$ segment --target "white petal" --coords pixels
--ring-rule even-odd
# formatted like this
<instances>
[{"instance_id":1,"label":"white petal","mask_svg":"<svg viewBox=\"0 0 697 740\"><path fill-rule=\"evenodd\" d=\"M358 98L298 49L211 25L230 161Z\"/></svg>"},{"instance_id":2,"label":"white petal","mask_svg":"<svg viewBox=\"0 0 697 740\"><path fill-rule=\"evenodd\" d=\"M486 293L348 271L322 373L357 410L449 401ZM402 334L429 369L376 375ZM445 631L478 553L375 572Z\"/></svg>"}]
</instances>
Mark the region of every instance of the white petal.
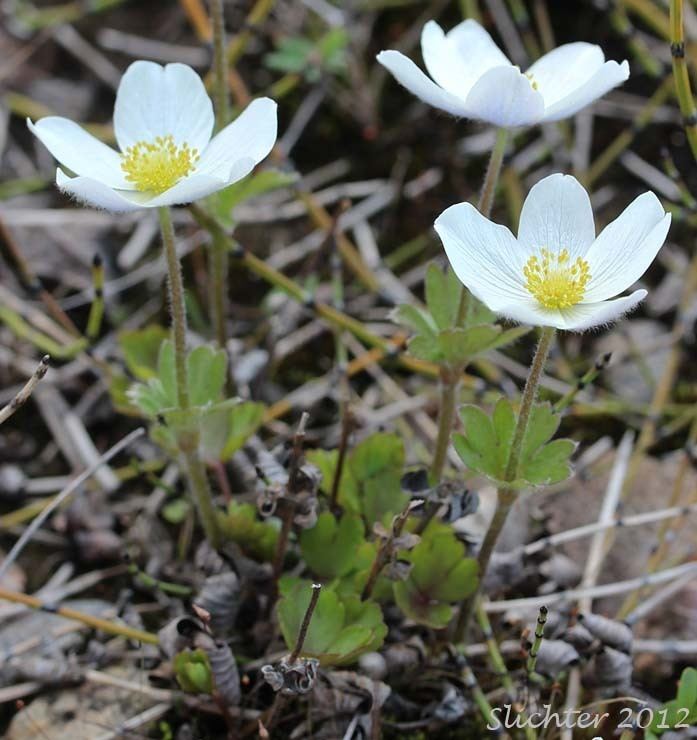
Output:
<instances>
[{"instance_id":1,"label":"white petal","mask_svg":"<svg viewBox=\"0 0 697 740\"><path fill-rule=\"evenodd\" d=\"M461 58L471 59L472 68L477 69L476 75L479 76L489 69L499 66L509 66L511 62L495 43L487 31L478 23L470 18L455 26L446 36L447 41L455 46Z\"/></svg>"},{"instance_id":2,"label":"white petal","mask_svg":"<svg viewBox=\"0 0 697 740\"><path fill-rule=\"evenodd\" d=\"M237 161L244 159L251 159L254 165L266 157L274 146L277 135L277 104L269 98L262 98L253 101L238 117L215 136L204 151L197 165L196 173L209 175L232 182L229 177Z\"/></svg>"},{"instance_id":3,"label":"white petal","mask_svg":"<svg viewBox=\"0 0 697 740\"><path fill-rule=\"evenodd\" d=\"M484 217L470 203L461 203L450 207L439 216L434 226L442 241L449 260L460 281L478 298L495 312L500 306L530 298L523 285L524 279L522 271L525 258L516 240L507 228L493 223Z\"/></svg>"},{"instance_id":4,"label":"white petal","mask_svg":"<svg viewBox=\"0 0 697 740\"><path fill-rule=\"evenodd\" d=\"M577 42L563 45L551 51L540 58L529 68L528 72L537 84L540 91L548 108L585 84L603 66L605 59L602 49L598 45L582 42Z\"/></svg>"},{"instance_id":5,"label":"white petal","mask_svg":"<svg viewBox=\"0 0 697 740\"><path fill-rule=\"evenodd\" d=\"M82 175L99 180L111 187L128 189L129 187L121 169L121 158L118 153L97 139L75 123L66 118L52 116L40 119L35 125L27 118L27 125L31 131L60 163L78 175Z\"/></svg>"},{"instance_id":6,"label":"white petal","mask_svg":"<svg viewBox=\"0 0 697 740\"><path fill-rule=\"evenodd\" d=\"M190 203L208 196L217 191L222 189L229 183L225 180L208 174L193 174L179 182L168 190L154 197L146 203L147 207L155 207L177 205ZM251 160L246 161L252 163L247 172L254 166Z\"/></svg>"},{"instance_id":7,"label":"white petal","mask_svg":"<svg viewBox=\"0 0 697 740\"><path fill-rule=\"evenodd\" d=\"M421 46L425 64L430 75L441 87L463 99L467 96L475 82L488 70L497 66L510 66L510 62L494 43L485 29L473 20L469 19L461 23L446 35L435 21L429 21L424 27L421 38Z\"/></svg>"},{"instance_id":8,"label":"white petal","mask_svg":"<svg viewBox=\"0 0 697 740\"><path fill-rule=\"evenodd\" d=\"M510 127L532 125L538 122L544 114L544 102L540 93L534 90L530 82L515 66L490 68L476 83L466 98L467 116L499 126Z\"/></svg>"},{"instance_id":9,"label":"white petal","mask_svg":"<svg viewBox=\"0 0 697 740\"><path fill-rule=\"evenodd\" d=\"M457 116L463 116L468 115L464 101L458 97L438 86L428 77L408 58L399 52L390 50L380 52L377 56L377 61L389 70L398 82L423 101L435 107Z\"/></svg>"},{"instance_id":10,"label":"white petal","mask_svg":"<svg viewBox=\"0 0 697 740\"><path fill-rule=\"evenodd\" d=\"M115 212L126 212L140 209L147 206L144 194L134 191L116 190L98 180L84 176L69 178L59 167L56 172L56 184L60 190L76 198L79 202L93 206L97 208Z\"/></svg>"},{"instance_id":11,"label":"white petal","mask_svg":"<svg viewBox=\"0 0 697 740\"><path fill-rule=\"evenodd\" d=\"M586 82L578 88L569 91L569 94L546 108L543 121L556 121L573 115L628 79L629 75L629 66L626 60L619 64L614 61L608 61Z\"/></svg>"},{"instance_id":12,"label":"white petal","mask_svg":"<svg viewBox=\"0 0 697 740\"><path fill-rule=\"evenodd\" d=\"M497 312L520 323L538 326L549 326L568 331L580 331L610 323L633 309L648 293L644 290L638 290L630 295L613 300L577 305L567 309L545 309L533 300L521 301L500 308Z\"/></svg>"},{"instance_id":13,"label":"white petal","mask_svg":"<svg viewBox=\"0 0 697 740\"><path fill-rule=\"evenodd\" d=\"M671 218L670 214L666 214L658 198L652 192L647 192L637 198L612 222L605 227L588 251L586 258L589 264L591 277L583 302L596 302L615 296L634 284L648 269L665 240L670 226Z\"/></svg>"},{"instance_id":14,"label":"white petal","mask_svg":"<svg viewBox=\"0 0 697 740\"><path fill-rule=\"evenodd\" d=\"M584 256L596 236L592 208L588 193L574 177L561 174L554 174L538 182L530 191L524 203L520 218L518 241L530 251L536 251L543 247L548 248L555 252L564 248L568 249L572 256Z\"/></svg>"},{"instance_id":15,"label":"white petal","mask_svg":"<svg viewBox=\"0 0 697 740\"><path fill-rule=\"evenodd\" d=\"M139 141L152 141L158 136L172 135L177 144L187 143L202 153L210 139L214 123L212 103L199 76L187 65L176 63L169 64L164 67L149 61L137 61L130 65L121 80L117 93L114 111L114 126L116 138L122 151Z\"/></svg>"}]
</instances>

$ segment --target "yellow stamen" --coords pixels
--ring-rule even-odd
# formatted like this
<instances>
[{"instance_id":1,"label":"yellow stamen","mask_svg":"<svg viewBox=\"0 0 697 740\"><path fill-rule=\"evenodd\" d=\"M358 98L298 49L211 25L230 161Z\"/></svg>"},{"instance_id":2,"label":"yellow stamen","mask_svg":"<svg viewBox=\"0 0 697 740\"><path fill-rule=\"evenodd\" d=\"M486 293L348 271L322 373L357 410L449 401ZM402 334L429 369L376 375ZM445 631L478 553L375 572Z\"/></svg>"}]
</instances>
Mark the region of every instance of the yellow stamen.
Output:
<instances>
[{"instance_id":1,"label":"yellow stamen","mask_svg":"<svg viewBox=\"0 0 697 740\"><path fill-rule=\"evenodd\" d=\"M583 299L586 286L591 278L588 262L579 256L572 262L568 250L564 249L557 253L545 248L541 248L539 256L534 255L529 258L523 269L523 273L526 280L525 287L536 300L545 308L558 309L567 308L579 303Z\"/></svg>"},{"instance_id":2,"label":"yellow stamen","mask_svg":"<svg viewBox=\"0 0 697 740\"><path fill-rule=\"evenodd\" d=\"M137 191L161 193L169 189L193 170L199 157L198 150L185 143L177 146L172 135L157 136L153 142L140 141L129 147L122 155L121 167L127 180L133 183Z\"/></svg>"},{"instance_id":3,"label":"yellow stamen","mask_svg":"<svg viewBox=\"0 0 697 740\"><path fill-rule=\"evenodd\" d=\"M539 89L539 85L532 74L528 72L524 74L526 75L525 76L529 81L533 89L533 90L537 91Z\"/></svg>"}]
</instances>

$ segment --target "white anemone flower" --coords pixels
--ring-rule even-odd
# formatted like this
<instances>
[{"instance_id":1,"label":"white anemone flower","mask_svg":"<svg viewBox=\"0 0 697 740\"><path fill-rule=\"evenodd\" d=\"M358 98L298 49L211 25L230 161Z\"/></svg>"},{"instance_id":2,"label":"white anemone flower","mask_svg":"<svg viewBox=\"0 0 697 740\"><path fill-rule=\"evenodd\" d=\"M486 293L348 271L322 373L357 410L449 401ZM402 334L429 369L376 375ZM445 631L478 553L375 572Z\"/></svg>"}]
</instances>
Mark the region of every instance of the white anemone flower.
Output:
<instances>
[{"instance_id":1,"label":"white anemone flower","mask_svg":"<svg viewBox=\"0 0 697 740\"><path fill-rule=\"evenodd\" d=\"M27 121L29 127L59 162L77 176L71 177L58 167L55 182L61 190L88 204L111 211L118 212L188 203L205 197L244 177L271 151L277 136L276 103L267 97L255 100L231 123L212 138L214 115L212 103L198 74L188 66L176 63L163 66L147 61L136 61L125 71L118 88L114 111L114 130L120 153L105 144L68 119L51 115L34 123Z\"/></svg>"},{"instance_id":2,"label":"white anemone flower","mask_svg":"<svg viewBox=\"0 0 697 740\"><path fill-rule=\"evenodd\" d=\"M517 240L506 227L487 220L469 203L454 204L439 216L435 225L453 269L462 283L494 312L521 323L578 331L612 322L635 307L648 293L641 288L627 296L615 298L636 282L649 267L665 240L671 220L654 194L648 191L638 197L596 237L592 208L588 194L574 177L555 173L542 180L531 189L522 209Z\"/></svg>"},{"instance_id":3,"label":"white anemone flower","mask_svg":"<svg viewBox=\"0 0 697 740\"><path fill-rule=\"evenodd\" d=\"M563 45L542 56L524 73L501 52L485 29L469 18L445 34L437 22L429 21L424 27L421 38L422 54L430 79L409 58L394 50L380 52L376 59L391 72L398 82L428 104L457 116L479 120L502 127L518 127L559 120L571 116L625 81L629 75L628 62L605 61L603 50L597 45L581 42Z\"/></svg>"}]
</instances>

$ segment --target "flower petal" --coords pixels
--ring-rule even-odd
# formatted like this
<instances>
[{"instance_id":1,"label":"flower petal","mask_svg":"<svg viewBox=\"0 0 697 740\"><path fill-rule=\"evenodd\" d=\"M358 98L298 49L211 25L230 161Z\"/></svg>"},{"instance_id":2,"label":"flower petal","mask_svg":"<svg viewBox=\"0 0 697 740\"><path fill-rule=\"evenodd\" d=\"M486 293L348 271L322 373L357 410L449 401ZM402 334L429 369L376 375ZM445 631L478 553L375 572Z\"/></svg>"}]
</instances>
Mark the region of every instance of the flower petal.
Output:
<instances>
[{"instance_id":1,"label":"flower petal","mask_svg":"<svg viewBox=\"0 0 697 740\"><path fill-rule=\"evenodd\" d=\"M477 81L467 96L466 102L467 116L499 126L510 127L532 125L540 121L544 113L544 102L540 93L534 90L529 80L515 66L491 68Z\"/></svg>"},{"instance_id":2,"label":"flower petal","mask_svg":"<svg viewBox=\"0 0 697 740\"><path fill-rule=\"evenodd\" d=\"M228 179L237 161L244 159L252 159L253 165L259 162L267 156L275 144L277 135L277 104L269 98L262 98L253 101L238 117L215 136L204 151L197 165L196 174L204 174L226 180L226 184L235 181Z\"/></svg>"},{"instance_id":3,"label":"flower petal","mask_svg":"<svg viewBox=\"0 0 697 740\"><path fill-rule=\"evenodd\" d=\"M63 117L50 116L41 119L35 124L27 118L27 125L30 130L59 162L76 174L97 179L111 187L129 189L128 184L121 169L121 158L118 153L94 137L77 124Z\"/></svg>"},{"instance_id":4,"label":"flower petal","mask_svg":"<svg viewBox=\"0 0 697 740\"><path fill-rule=\"evenodd\" d=\"M167 64L163 67L155 63L146 61L137 61L129 66L122 78L117 93L114 111L114 126L116 138L122 151L139 141L153 141L156 137L171 135L177 144L186 143L202 153L210 139L214 123L214 116L212 104L201 79L195 71L186 65L178 63Z\"/></svg>"},{"instance_id":5,"label":"flower petal","mask_svg":"<svg viewBox=\"0 0 697 740\"><path fill-rule=\"evenodd\" d=\"M582 42L561 45L541 57L528 69L528 73L538 85L539 90L543 97L547 108L558 102L575 90L581 87L603 66L605 59L602 49L598 45Z\"/></svg>"},{"instance_id":6,"label":"flower petal","mask_svg":"<svg viewBox=\"0 0 697 740\"><path fill-rule=\"evenodd\" d=\"M619 64L614 61L608 61L591 77L585 83L554 103L546 107L543 120L546 122L559 120L573 115L628 79L629 75L629 66L626 60Z\"/></svg>"},{"instance_id":7,"label":"flower petal","mask_svg":"<svg viewBox=\"0 0 697 740\"><path fill-rule=\"evenodd\" d=\"M555 174L540 180L530 191L521 210L518 240L530 253L544 247L556 251L566 248L572 256L582 256L587 252L595 237L595 230L592 206L587 192L573 176L560 174Z\"/></svg>"},{"instance_id":8,"label":"flower petal","mask_svg":"<svg viewBox=\"0 0 697 740\"><path fill-rule=\"evenodd\" d=\"M168 190L154 197L146 203L147 207L155 207L177 205L194 202L224 188L229 184L227 180L208 174L201 174L195 173L179 182ZM254 167L253 159L237 160L244 163L245 175Z\"/></svg>"},{"instance_id":9,"label":"flower petal","mask_svg":"<svg viewBox=\"0 0 697 740\"><path fill-rule=\"evenodd\" d=\"M510 62L495 44L486 30L474 20L468 19L457 26L446 35L436 21L429 21L424 27L421 38L421 46L425 64L430 76L444 89L464 99L478 79L488 70L497 66L510 66Z\"/></svg>"},{"instance_id":10,"label":"flower petal","mask_svg":"<svg viewBox=\"0 0 697 740\"><path fill-rule=\"evenodd\" d=\"M441 239L450 262L458 278L474 295L495 312L500 306L530 298L523 285L524 279L522 272L524 257L516 240L507 228L493 223L484 217L469 202L451 206L438 217L434 226Z\"/></svg>"},{"instance_id":11,"label":"flower petal","mask_svg":"<svg viewBox=\"0 0 697 740\"><path fill-rule=\"evenodd\" d=\"M538 326L549 326L568 331L581 331L613 322L634 308L648 293L644 290L638 290L630 295L613 300L584 304L579 304L567 309L547 309L532 300L517 302L501 308L496 312L520 323Z\"/></svg>"},{"instance_id":12,"label":"flower petal","mask_svg":"<svg viewBox=\"0 0 697 740\"><path fill-rule=\"evenodd\" d=\"M601 301L619 294L635 283L648 269L665 240L671 223L671 216L665 212L658 198L650 191L638 197L612 222L605 227L587 252L586 258L589 263L591 276L583 302L592 302Z\"/></svg>"},{"instance_id":13,"label":"flower petal","mask_svg":"<svg viewBox=\"0 0 697 740\"><path fill-rule=\"evenodd\" d=\"M112 188L100 181L86 176L68 177L59 167L56 172L56 184L60 190L76 198L79 202L113 212L125 212L137 210L148 206L145 201L146 195L137 191L117 190Z\"/></svg>"},{"instance_id":14,"label":"flower petal","mask_svg":"<svg viewBox=\"0 0 697 740\"><path fill-rule=\"evenodd\" d=\"M389 70L398 82L423 101L435 107L457 116L463 116L468 115L464 101L437 85L428 77L408 58L399 52L389 50L380 52L377 56L377 61Z\"/></svg>"}]
</instances>

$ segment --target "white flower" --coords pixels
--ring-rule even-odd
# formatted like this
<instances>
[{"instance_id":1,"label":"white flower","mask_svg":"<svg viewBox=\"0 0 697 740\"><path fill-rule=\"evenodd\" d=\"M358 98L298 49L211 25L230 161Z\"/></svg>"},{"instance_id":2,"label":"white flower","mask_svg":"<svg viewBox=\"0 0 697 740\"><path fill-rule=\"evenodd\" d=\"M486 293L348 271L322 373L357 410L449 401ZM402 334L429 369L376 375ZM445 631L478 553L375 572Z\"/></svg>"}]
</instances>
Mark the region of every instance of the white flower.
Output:
<instances>
[{"instance_id":1,"label":"white flower","mask_svg":"<svg viewBox=\"0 0 697 740\"><path fill-rule=\"evenodd\" d=\"M474 20L469 19L459 24L446 35L437 23L430 21L424 27L421 38L422 55L431 80L407 57L396 51L383 51L376 57L401 84L427 103L455 115L483 121L502 127L524 126L558 120L574 114L626 80L629 75L628 63L606 62L603 52L597 45L580 42L563 45L544 55L524 73L510 62L493 41L487 31Z\"/></svg>"},{"instance_id":2,"label":"white flower","mask_svg":"<svg viewBox=\"0 0 697 740\"><path fill-rule=\"evenodd\" d=\"M647 290L637 290L629 296L614 298L635 283L649 267L666 238L671 219L653 193L647 192L638 197L596 237L591 202L584 188L571 176L556 174L542 180L531 189L522 209L517 240L505 226L492 223L467 202L451 206L437 218L435 225L455 273L471 292L493 311L521 323L554 327L569 330L581 330L611 322L632 309L647 295Z\"/></svg>"},{"instance_id":3,"label":"white flower","mask_svg":"<svg viewBox=\"0 0 697 740\"><path fill-rule=\"evenodd\" d=\"M94 206L117 212L187 203L203 198L246 176L272 150L277 134L276 104L268 98L254 100L238 118L211 139L214 123L213 106L202 81L192 68L178 63L163 66L147 61L137 61L129 66L119 85L114 110L114 130L120 153L105 145L69 119L50 116L33 123L27 120L28 126L62 165L77 176L71 178L58 167L55 181L61 190Z\"/></svg>"}]
</instances>

